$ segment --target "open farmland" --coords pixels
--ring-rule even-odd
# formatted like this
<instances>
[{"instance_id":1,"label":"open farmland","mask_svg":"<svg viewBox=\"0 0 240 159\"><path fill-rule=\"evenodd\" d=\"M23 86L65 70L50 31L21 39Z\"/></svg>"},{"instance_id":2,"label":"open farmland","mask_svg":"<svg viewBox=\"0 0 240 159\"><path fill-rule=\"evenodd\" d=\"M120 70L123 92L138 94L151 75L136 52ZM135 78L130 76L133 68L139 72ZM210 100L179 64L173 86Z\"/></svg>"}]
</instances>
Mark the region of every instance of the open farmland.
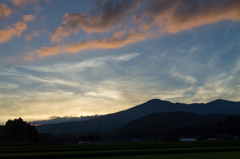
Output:
<instances>
[{"instance_id":1,"label":"open farmland","mask_svg":"<svg viewBox=\"0 0 240 159\"><path fill-rule=\"evenodd\" d=\"M231 158L240 157L240 141L216 141L214 142L177 142L173 143L169 142L161 143L116 143L82 144L76 144L54 145L25 145L17 146L9 145L1 146L0 153L0 158L32 158L36 159L41 158L95 158L110 158L108 159L114 158L118 159L127 158L163 158L171 159L174 158L211 158L226 158L227 155Z\"/></svg>"}]
</instances>

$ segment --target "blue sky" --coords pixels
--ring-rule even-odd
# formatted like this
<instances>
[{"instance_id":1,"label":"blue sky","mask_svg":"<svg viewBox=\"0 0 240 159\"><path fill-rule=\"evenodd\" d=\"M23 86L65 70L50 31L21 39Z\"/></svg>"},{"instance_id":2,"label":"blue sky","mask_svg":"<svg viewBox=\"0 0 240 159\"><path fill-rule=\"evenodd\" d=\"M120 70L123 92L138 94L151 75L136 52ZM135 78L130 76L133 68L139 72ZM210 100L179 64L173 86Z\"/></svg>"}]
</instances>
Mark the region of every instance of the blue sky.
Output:
<instances>
[{"instance_id":1,"label":"blue sky","mask_svg":"<svg viewBox=\"0 0 240 159\"><path fill-rule=\"evenodd\" d=\"M190 103L205 103L219 98L227 100L239 101L240 93L240 31L240 1L232 0L209 1L203 0L194 1L182 0L169 1L165 0L102 1L52 0L0 0L0 123L4 123L9 119L20 117L28 121L46 119L51 116L72 116L104 114L120 111L142 103L154 98L175 102Z\"/></svg>"}]
</instances>

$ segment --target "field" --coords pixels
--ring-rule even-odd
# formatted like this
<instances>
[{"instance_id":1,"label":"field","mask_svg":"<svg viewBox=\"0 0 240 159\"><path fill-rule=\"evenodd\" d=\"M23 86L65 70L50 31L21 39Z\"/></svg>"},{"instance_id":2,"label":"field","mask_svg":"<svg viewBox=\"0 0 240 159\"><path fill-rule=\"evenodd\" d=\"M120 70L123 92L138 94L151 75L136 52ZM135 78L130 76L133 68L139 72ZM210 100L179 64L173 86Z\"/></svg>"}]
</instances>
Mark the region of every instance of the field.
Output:
<instances>
[{"instance_id":1,"label":"field","mask_svg":"<svg viewBox=\"0 0 240 159\"><path fill-rule=\"evenodd\" d=\"M160 158L169 159L182 158L187 159L198 158L211 159L240 158L240 141L213 141L205 142L170 142L154 143L156 142L148 143L108 143L86 144L74 144L52 145L21 145L17 146L11 145L0 146L0 158L32 158L36 159L41 158L69 158L67 159L76 158L103 159L103 158L112 159L145 159L143 158L154 159Z\"/></svg>"}]
</instances>

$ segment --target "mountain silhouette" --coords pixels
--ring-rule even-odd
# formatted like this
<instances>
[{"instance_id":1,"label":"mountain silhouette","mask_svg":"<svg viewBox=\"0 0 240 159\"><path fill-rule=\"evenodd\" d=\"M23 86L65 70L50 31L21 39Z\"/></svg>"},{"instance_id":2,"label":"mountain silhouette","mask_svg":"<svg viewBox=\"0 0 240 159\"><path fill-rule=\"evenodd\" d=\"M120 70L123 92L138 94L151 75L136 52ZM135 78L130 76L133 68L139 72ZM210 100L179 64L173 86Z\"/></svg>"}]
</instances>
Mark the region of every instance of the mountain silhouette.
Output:
<instances>
[{"instance_id":1,"label":"mountain silhouette","mask_svg":"<svg viewBox=\"0 0 240 159\"><path fill-rule=\"evenodd\" d=\"M104 115L87 121L82 121L70 122L55 124L50 124L38 126L36 127L39 133L40 132L55 134L78 133L99 132L100 128L99 124L102 124L101 131L104 132L111 131L120 127L134 120L150 114L156 113L169 112L175 112L182 111L191 113L195 113L200 115L207 114L231 114L240 115L240 102L235 102L223 100L219 99L205 104L203 103L198 104L198 103L189 104L179 103L172 103L168 101L164 101L159 99L153 99L147 102L131 108L126 110L111 114Z\"/></svg>"},{"instance_id":2,"label":"mountain silhouette","mask_svg":"<svg viewBox=\"0 0 240 159\"><path fill-rule=\"evenodd\" d=\"M194 113L182 112L166 112L164 113L156 113L148 115L132 121L121 127L112 131L108 132L104 134L104 138L109 139L118 139L139 138L154 137L154 138L160 133L172 131L181 128L192 126L202 126L224 120L228 117L230 116L234 116L235 115L223 114L211 114L199 115Z\"/></svg>"}]
</instances>

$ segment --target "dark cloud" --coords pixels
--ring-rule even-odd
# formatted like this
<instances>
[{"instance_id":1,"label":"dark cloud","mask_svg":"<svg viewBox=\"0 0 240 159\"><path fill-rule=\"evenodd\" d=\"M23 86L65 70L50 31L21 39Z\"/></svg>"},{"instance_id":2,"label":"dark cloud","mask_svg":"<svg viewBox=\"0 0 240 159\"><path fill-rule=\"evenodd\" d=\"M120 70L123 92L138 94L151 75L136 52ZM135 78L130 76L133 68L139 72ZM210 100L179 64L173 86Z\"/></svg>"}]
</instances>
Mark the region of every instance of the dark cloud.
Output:
<instances>
[{"instance_id":1,"label":"dark cloud","mask_svg":"<svg viewBox=\"0 0 240 159\"><path fill-rule=\"evenodd\" d=\"M215 23L225 20L238 21L240 20L240 1L236 0L222 0L218 1L214 0L201 0L197 1L187 0L161 0L139 1L135 0L131 1L119 0L117 1L108 0L104 1L96 1L96 8L95 12L83 13L67 13L63 15L63 20L62 25L51 33L52 41L55 42L59 42L64 38L70 36L70 32L77 33L80 28L87 33L100 32L102 33L107 32L111 32L113 36L93 40L76 43L72 43L63 48L64 52L78 52L87 49L93 49L102 48L106 49L123 47L123 46L145 40L151 37L161 36L162 34L176 33L183 30L188 30L198 26ZM45 54L44 56L49 55L53 55L51 54Z\"/></svg>"},{"instance_id":2,"label":"dark cloud","mask_svg":"<svg viewBox=\"0 0 240 159\"><path fill-rule=\"evenodd\" d=\"M67 13L63 15L64 23L63 21L62 26L57 29L56 29L51 33L52 41L57 42L64 38L68 36L70 34L65 30L67 29L74 33L77 33L79 29L80 28L88 33L99 32L103 33L113 31L120 26L123 27L123 25L127 25L129 24L125 17L127 17L131 16L136 9L137 9L140 4L140 1L134 0L128 1L122 0L116 1L109 0L105 1L99 1L94 4L98 7L97 8L95 12L87 13Z\"/></svg>"}]
</instances>

